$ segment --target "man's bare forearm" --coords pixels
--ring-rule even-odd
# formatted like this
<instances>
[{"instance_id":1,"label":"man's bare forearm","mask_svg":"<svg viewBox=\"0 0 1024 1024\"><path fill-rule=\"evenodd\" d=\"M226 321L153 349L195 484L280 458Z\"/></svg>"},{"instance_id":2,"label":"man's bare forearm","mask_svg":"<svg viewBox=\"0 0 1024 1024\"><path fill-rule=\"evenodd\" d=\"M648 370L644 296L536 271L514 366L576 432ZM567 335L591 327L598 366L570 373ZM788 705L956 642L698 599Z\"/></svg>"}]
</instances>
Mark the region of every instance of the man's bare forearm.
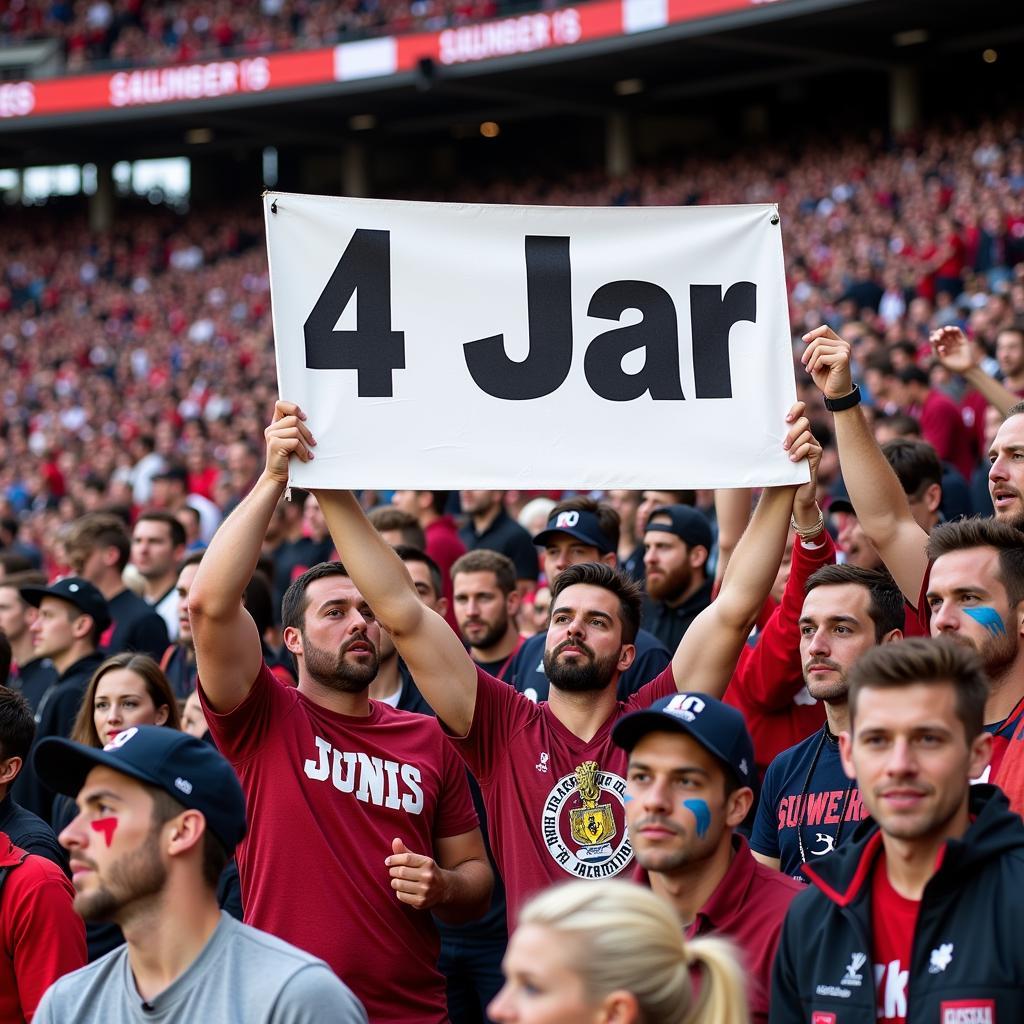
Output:
<instances>
[{"instance_id":1,"label":"man's bare forearm","mask_svg":"<svg viewBox=\"0 0 1024 1024\"><path fill-rule=\"evenodd\" d=\"M451 869L441 869L446 891L444 899L432 909L435 916L448 924L459 924L476 920L485 914L489 908L494 878L489 865L485 860L472 859L462 863Z\"/></svg>"},{"instance_id":2,"label":"man's bare forearm","mask_svg":"<svg viewBox=\"0 0 1024 1024\"><path fill-rule=\"evenodd\" d=\"M216 618L235 614L259 560L265 536L285 485L263 473L251 490L217 530L203 556L189 594L190 613Z\"/></svg>"},{"instance_id":3,"label":"man's bare forearm","mask_svg":"<svg viewBox=\"0 0 1024 1024\"><path fill-rule=\"evenodd\" d=\"M1004 418L1008 413L1010 408L1019 403L1020 399L1000 382L988 374L979 366L973 366L963 374L964 379L980 393Z\"/></svg>"}]
</instances>

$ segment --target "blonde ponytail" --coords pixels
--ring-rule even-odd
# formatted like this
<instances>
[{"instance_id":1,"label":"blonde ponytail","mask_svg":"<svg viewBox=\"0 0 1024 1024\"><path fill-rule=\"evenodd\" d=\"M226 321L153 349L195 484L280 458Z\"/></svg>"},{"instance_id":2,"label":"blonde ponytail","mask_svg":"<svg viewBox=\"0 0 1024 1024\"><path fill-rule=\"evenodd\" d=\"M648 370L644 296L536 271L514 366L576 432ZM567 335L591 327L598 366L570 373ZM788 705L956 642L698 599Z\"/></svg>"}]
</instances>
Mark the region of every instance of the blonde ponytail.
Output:
<instances>
[{"instance_id":1,"label":"blonde ponytail","mask_svg":"<svg viewBox=\"0 0 1024 1024\"><path fill-rule=\"evenodd\" d=\"M704 937L687 943L687 953L690 965L698 968L701 973L700 995L697 1001L679 1024L748 1024L750 1019L745 990L746 980L737 958L734 946L724 938Z\"/></svg>"},{"instance_id":2,"label":"blonde ponytail","mask_svg":"<svg viewBox=\"0 0 1024 1024\"><path fill-rule=\"evenodd\" d=\"M620 990L635 995L644 1024L748 1024L744 977L731 945L723 939L700 939L686 945L677 915L660 899L641 886L620 881L570 882L542 892L522 909L519 925L540 925L557 933L574 952L572 968L583 979L585 990L599 998ZM702 971L701 995L695 999L690 975L692 966Z\"/></svg>"}]
</instances>

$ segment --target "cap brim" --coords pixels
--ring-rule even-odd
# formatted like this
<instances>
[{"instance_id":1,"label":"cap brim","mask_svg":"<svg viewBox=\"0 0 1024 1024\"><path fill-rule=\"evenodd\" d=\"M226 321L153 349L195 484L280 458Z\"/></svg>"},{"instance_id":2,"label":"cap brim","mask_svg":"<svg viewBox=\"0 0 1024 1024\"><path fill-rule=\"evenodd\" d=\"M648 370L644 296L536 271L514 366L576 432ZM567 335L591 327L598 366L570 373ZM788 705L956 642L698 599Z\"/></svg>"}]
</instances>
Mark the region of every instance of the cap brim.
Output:
<instances>
[{"instance_id":1,"label":"cap brim","mask_svg":"<svg viewBox=\"0 0 1024 1024\"><path fill-rule=\"evenodd\" d=\"M107 767L149 785L162 786L162 783L123 760L101 749L89 747L61 737L47 737L40 741L33 755L33 765L38 776L52 791L73 797L77 797L91 769L100 766Z\"/></svg>"},{"instance_id":2,"label":"cap brim","mask_svg":"<svg viewBox=\"0 0 1024 1024\"><path fill-rule=\"evenodd\" d=\"M550 539L560 535L567 535L597 549L602 555L610 553L611 549L605 544L598 543L595 539L572 528L561 528L557 529L547 529L539 533L532 538L534 545L545 546Z\"/></svg>"},{"instance_id":3,"label":"cap brim","mask_svg":"<svg viewBox=\"0 0 1024 1024\"><path fill-rule=\"evenodd\" d=\"M642 738L652 732L677 732L691 737L701 746L712 754L731 772L735 772L728 757L717 747L689 728L685 722L676 716L663 711L643 710L624 716L613 728L611 736L613 742L630 753Z\"/></svg>"},{"instance_id":4,"label":"cap brim","mask_svg":"<svg viewBox=\"0 0 1024 1024\"><path fill-rule=\"evenodd\" d=\"M26 603L34 607L39 607L43 598L49 596L55 596L63 600L65 599L60 595L54 595L48 588L35 586L28 586L19 588L18 593Z\"/></svg>"}]
</instances>

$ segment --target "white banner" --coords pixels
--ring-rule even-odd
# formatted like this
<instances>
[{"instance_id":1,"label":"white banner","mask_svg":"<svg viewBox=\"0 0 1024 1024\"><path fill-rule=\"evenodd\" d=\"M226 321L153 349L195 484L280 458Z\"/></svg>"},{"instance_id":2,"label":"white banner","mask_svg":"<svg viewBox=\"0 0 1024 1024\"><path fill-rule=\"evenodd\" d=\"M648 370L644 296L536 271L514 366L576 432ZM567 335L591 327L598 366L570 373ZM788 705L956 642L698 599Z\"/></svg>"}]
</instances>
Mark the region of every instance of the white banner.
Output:
<instances>
[{"instance_id":1,"label":"white banner","mask_svg":"<svg viewBox=\"0 0 1024 1024\"><path fill-rule=\"evenodd\" d=\"M293 482L302 487L457 489L464 488L588 489L759 486L807 481L807 468L794 466L782 449L786 412L796 398L780 227L775 206L579 209L395 202L267 193L265 205L280 396L302 405L318 443L312 463L294 465Z\"/></svg>"}]
</instances>

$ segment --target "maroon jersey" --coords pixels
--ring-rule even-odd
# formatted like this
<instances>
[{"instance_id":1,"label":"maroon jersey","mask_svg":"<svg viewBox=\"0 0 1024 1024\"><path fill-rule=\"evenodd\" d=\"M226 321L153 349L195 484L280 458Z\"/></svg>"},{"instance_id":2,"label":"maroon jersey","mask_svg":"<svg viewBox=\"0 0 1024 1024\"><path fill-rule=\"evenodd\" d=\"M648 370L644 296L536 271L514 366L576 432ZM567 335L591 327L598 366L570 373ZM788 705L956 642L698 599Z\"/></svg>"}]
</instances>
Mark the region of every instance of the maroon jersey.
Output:
<instances>
[{"instance_id":1,"label":"maroon jersey","mask_svg":"<svg viewBox=\"0 0 1024 1024\"><path fill-rule=\"evenodd\" d=\"M392 839L401 838L410 851L432 855L435 840L467 833L478 826L463 767L446 742L435 720L371 701L369 717L351 717L325 709L275 678L264 663L249 696L226 715L212 712L199 690L214 741L236 769L246 795L249 834L236 850L246 922L324 959L362 1001L373 1024L439 1024L448 1020L443 979L436 969L440 943L430 915L398 902L384 861L392 852Z\"/></svg>"},{"instance_id":2,"label":"maroon jersey","mask_svg":"<svg viewBox=\"0 0 1024 1024\"><path fill-rule=\"evenodd\" d=\"M546 702L536 703L477 667L478 684L473 723L466 738L451 738L480 784L486 806L492 852L506 887L510 932L525 899L548 885L572 879L602 879L616 876L632 863L632 854L624 819L627 753L611 741L612 726L623 716L677 691L670 666L625 702L620 702L588 743L575 736L554 716Z\"/></svg>"}]
</instances>

